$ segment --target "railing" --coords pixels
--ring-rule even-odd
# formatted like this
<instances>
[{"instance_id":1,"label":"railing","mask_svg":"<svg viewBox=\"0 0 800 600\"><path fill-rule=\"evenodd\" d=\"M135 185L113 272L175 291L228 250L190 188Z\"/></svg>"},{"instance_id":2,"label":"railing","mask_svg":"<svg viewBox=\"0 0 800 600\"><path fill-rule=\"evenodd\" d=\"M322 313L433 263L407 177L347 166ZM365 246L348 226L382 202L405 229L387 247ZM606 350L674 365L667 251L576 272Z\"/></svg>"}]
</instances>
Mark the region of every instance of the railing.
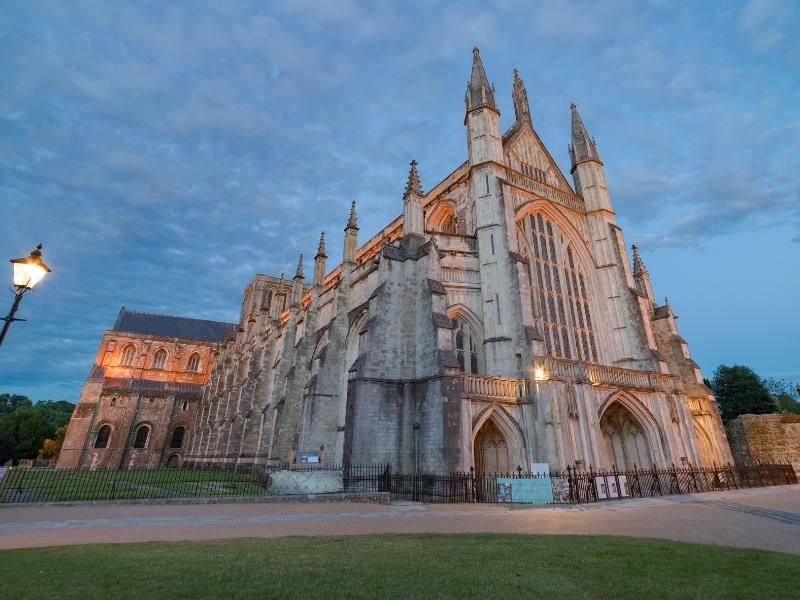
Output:
<instances>
[{"instance_id":1,"label":"railing","mask_svg":"<svg viewBox=\"0 0 800 600\"><path fill-rule=\"evenodd\" d=\"M582 213L585 212L585 205L581 198L572 194L557 189L511 169L506 169L506 177L509 183L569 208ZM515 209L520 208L515 205Z\"/></svg>"},{"instance_id":2,"label":"railing","mask_svg":"<svg viewBox=\"0 0 800 600\"><path fill-rule=\"evenodd\" d=\"M583 382L588 382L594 385L608 385L621 388L648 390L659 390L679 393L683 391L683 384L678 376L648 371L642 371L549 357L534 358L534 377L540 380L553 379Z\"/></svg>"},{"instance_id":3,"label":"railing","mask_svg":"<svg viewBox=\"0 0 800 600\"><path fill-rule=\"evenodd\" d=\"M389 493L392 499L442 503L462 502L475 503L513 502L551 504L578 504L627 498L639 498L735 489L798 484L797 476L790 463L758 463L750 465L727 465L704 468L693 467L643 468L579 471L568 467L564 472L523 473L521 466L511 473L478 473L473 470L446 474L404 473L393 471L389 465L341 466L323 465L268 466L261 464L235 464L227 463L199 466L186 463L180 468L98 469L11 468L0 479L0 503L35 503L40 502L151 499L187 499L265 497L286 492L277 488L279 479L286 479L286 471L304 471L310 481L318 473L320 480L337 482L336 489L327 493Z\"/></svg>"},{"instance_id":4,"label":"railing","mask_svg":"<svg viewBox=\"0 0 800 600\"><path fill-rule=\"evenodd\" d=\"M475 400L495 401L513 403L529 399L529 385L527 380L466 374L463 377L463 397Z\"/></svg>"},{"instance_id":5,"label":"railing","mask_svg":"<svg viewBox=\"0 0 800 600\"><path fill-rule=\"evenodd\" d=\"M102 379L104 387L123 388L127 388L143 390L164 391L198 393L202 393L203 388L203 384L162 381L144 379L128 378L107 378Z\"/></svg>"}]
</instances>

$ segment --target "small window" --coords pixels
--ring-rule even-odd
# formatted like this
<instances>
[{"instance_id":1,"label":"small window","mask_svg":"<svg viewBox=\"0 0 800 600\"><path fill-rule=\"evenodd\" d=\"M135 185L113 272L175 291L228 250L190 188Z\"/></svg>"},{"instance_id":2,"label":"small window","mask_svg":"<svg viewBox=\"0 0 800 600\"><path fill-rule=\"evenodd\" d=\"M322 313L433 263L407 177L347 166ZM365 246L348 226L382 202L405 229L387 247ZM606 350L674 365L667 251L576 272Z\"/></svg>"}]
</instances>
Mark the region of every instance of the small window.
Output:
<instances>
[{"instance_id":1,"label":"small window","mask_svg":"<svg viewBox=\"0 0 800 600\"><path fill-rule=\"evenodd\" d=\"M185 435L185 428L181 426L176 428L173 433L170 444L170 448L181 448L183 443L184 433Z\"/></svg>"},{"instance_id":2,"label":"small window","mask_svg":"<svg viewBox=\"0 0 800 600\"><path fill-rule=\"evenodd\" d=\"M120 364L126 366L132 366L134 362L135 356L135 347L132 345L127 345L123 350L121 358Z\"/></svg>"},{"instance_id":3,"label":"small window","mask_svg":"<svg viewBox=\"0 0 800 600\"><path fill-rule=\"evenodd\" d=\"M110 402L110 406L115 408L117 399L116 398L112 398Z\"/></svg>"},{"instance_id":4,"label":"small window","mask_svg":"<svg viewBox=\"0 0 800 600\"><path fill-rule=\"evenodd\" d=\"M110 437L111 431L111 427L108 425L104 425L98 430L94 448L103 449L107 447Z\"/></svg>"},{"instance_id":5,"label":"small window","mask_svg":"<svg viewBox=\"0 0 800 600\"><path fill-rule=\"evenodd\" d=\"M182 406L182 410L184 411L188 410L188 401L183 401Z\"/></svg>"},{"instance_id":6,"label":"small window","mask_svg":"<svg viewBox=\"0 0 800 600\"><path fill-rule=\"evenodd\" d=\"M149 435L150 427L146 425L142 425L137 429L135 438L133 448L144 448L146 447Z\"/></svg>"},{"instance_id":7,"label":"small window","mask_svg":"<svg viewBox=\"0 0 800 600\"><path fill-rule=\"evenodd\" d=\"M153 364L153 368L160 369L164 369L167 357L167 351L161 349L156 352Z\"/></svg>"},{"instance_id":8,"label":"small window","mask_svg":"<svg viewBox=\"0 0 800 600\"><path fill-rule=\"evenodd\" d=\"M197 353L193 353L189 358L187 365L187 371L196 372L199 370L200 355Z\"/></svg>"}]
</instances>

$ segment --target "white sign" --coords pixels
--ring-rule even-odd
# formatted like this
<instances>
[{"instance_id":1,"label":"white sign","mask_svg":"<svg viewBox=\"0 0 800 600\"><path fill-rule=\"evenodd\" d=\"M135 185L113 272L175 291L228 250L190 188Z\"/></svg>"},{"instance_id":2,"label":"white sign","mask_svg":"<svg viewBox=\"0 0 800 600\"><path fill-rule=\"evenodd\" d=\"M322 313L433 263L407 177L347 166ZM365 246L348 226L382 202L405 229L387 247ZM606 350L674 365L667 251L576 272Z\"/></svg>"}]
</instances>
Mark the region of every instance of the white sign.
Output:
<instances>
[{"instance_id":1,"label":"white sign","mask_svg":"<svg viewBox=\"0 0 800 600\"><path fill-rule=\"evenodd\" d=\"M630 497L630 494L627 483L627 477L624 475L616 476L596 476L595 479L598 499Z\"/></svg>"},{"instance_id":2,"label":"white sign","mask_svg":"<svg viewBox=\"0 0 800 600\"><path fill-rule=\"evenodd\" d=\"M549 463L531 463L531 473L536 474L540 474L549 475L550 471L549 467Z\"/></svg>"}]
</instances>

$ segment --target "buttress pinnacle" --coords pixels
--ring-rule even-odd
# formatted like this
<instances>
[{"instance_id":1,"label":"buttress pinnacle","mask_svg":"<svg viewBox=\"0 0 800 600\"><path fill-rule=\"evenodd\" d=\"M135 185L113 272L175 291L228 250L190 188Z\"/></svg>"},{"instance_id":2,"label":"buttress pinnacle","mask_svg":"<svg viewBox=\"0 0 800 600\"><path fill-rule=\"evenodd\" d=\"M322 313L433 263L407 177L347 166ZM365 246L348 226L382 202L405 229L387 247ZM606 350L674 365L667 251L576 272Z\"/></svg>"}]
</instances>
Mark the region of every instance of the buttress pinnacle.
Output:
<instances>
[{"instance_id":1,"label":"buttress pinnacle","mask_svg":"<svg viewBox=\"0 0 800 600\"><path fill-rule=\"evenodd\" d=\"M589 159L600 160L596 147L595 139L591 138L577 110L574 102L570 105L571 111L572 135L572 144L569 149L571 161L571 165L573 168L579 163Z\"/></svg>"},{"instance_id":2,"label":"buttress pinnacle","mask_svg":"<svg viewBox=\"0 0 800 600\"><path fill-rule=\"evenodd\" d=\"M358 229L357 224L356 206L356 202L357 201L353 200L351 206L348 221L345 229Z\"/></svg>"},{"instance_id":3,"label":"buttress pinnacle","mask_svg":"<svg viewBox=\"0 0 800 600\"><path fill-rule=\"evenodd\" d=\"M303 254L300 254L299 257L296 273L294 277L294 279L303 279L304 277L303 266Z\"/></svg>"},{"instance_id":4,"label":"buttress pinnacle","mask_svg":"<svg viewBox=\"0 0 800 600\"><path fill-rule=\"evenodd\" d=\"M486 105L496 110L496 106L493 89L490 85L480 58L479 50L476 46L473 50L473 61L470 81L468 83L465 101L467 110L480 106Z\"/></svg>"},{"instance_id":5,"label":"buttress pinnacle","mask_svg":"<svg viewBox=\"0 0 800 600\"><path fill-rule=\"evenodd\" d=\"M327 258L326 252L325 243L325 235L324 230L321 234L318 246L317 254L316 254L315 258Z\"/></svg>"},{"instance_id":6,"label":"buttress pinnacle","mask_svg":"<svg viewBox=\"0 0 800 600\"><path fill-rule=\"evenodd\" d=\"M419 196L423 196L423 191L417 171L417 162L413 159L410 164L410 171L408 176L407 185L403 197L404 199L412 193L413 193Z\"/></svg>"},{"instance_id":7,"label":"buttress pinnacle","mask_svg":"<svg viewBox=\"0 0 800 600\"><path fill-rule=\"evenodd\" d=\"M632 245L633 261L633 272L634 276L648 272L643 262L639 253L636 245Z\"/></svg>"}]
</instances>

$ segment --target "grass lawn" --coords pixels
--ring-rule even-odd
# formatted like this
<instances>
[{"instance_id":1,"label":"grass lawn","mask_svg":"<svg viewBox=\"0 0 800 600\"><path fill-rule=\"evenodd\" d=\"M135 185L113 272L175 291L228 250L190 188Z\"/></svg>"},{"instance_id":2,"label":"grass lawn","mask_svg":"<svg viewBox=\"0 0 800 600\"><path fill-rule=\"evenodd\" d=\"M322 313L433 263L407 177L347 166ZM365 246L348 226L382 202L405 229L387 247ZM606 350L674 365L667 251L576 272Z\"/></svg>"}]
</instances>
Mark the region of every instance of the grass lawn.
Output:
<instances>
[{"instance_id":1,"label":"grass lawn","mask_svg":"<svg viewBox=\"0 0 800 600\"><path fill-rule=\"evenodd\" d=\"M170 497L178 494L184 496L238 496L261 495L265 493L264 487L245 474L221 470L170 469L112 470L91 470L25 469L17 468L8 473L0 490L0 503L13 501L22 494L31 495L36 501L66 501L155 498Z\"/></svg>"},{"instance_id":2,"label":"grass lawn","mask_svg":"<svg viewBox=\"0 0 800 600\"><path fill-rule=\"evenodd\" d=\"M380 535L341 537L306 537L94 545L0 551L0 589L4 598L248 598L255 597L332 598L339 597L380 598L494 598L560 597L597 598L796 598L800 582L800 559L796 556L771 552L623 537L470 534Z\"/></svg>"}]
</instances>

